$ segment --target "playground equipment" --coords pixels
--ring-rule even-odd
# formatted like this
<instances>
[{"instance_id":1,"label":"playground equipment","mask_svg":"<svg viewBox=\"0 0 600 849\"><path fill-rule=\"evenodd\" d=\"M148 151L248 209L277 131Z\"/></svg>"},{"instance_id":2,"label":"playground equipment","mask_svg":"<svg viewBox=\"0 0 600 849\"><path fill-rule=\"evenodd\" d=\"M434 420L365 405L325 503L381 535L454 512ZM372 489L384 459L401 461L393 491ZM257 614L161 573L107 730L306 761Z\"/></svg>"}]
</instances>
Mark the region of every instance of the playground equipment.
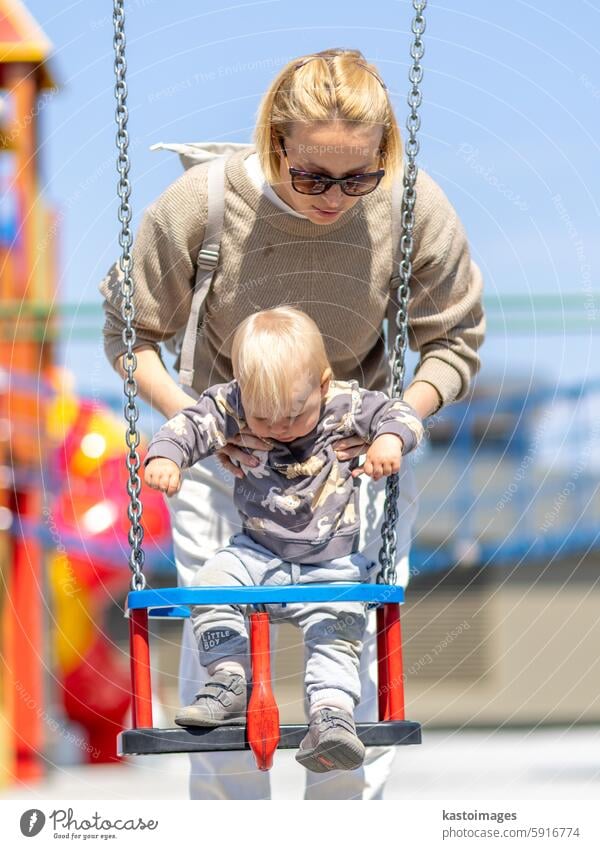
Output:
<instances>
[{"instance_id":1,"label":"playground equipment","mask_svg":"<svg viewBox=\"0 0 600 849\"><path fill-rule=\"evenodd\" d=\"M117 415L100 403L78 399L72 390L68 372L51 368L44 382L14 370L11 374L12 389L23 393L36 391L44 396L46 419L39 422L47 437L44 485L45 500L40 516L19 516L18 527L11 527L7 540L30 548L34 542L39 549L45 589L23 586L23 593L44 599L39 619L47 618L49 641L37 646L30 675L47 673L46 691L65 717L80 726L77 734L62 730L62 744L76 746L75 758L96 764L115 760L114 736L123 726L130 704L127 668L116 645L110 639L103 624L110 601L122 589L122 536L126 529L126 470L122 460L122 430ZM5 746L18 748L13 735L24 713L34 707L29 689L23 683L22 673L15 677L15 703L8 716ZM167 542L163 531L169 515L161 494L153 492L147 502L148 531L160 550ZM5 557L9 581L4 609L13 603L11 576L13 551ZM36 716L48 717L47 700L35 704ZM44 750L45 732L52 727L41 725L39 755ZM15 644L14 662L18 663L24 652Z\"/></svg>"},{"instance_id":2,"label":"playground equipment","mask_svg":"<svg viewBox=\"0 0 600 849\"><path fill-rule=\"evenodd\" d=\"M0 436L0 508L7 519L1 532L6 534L6 593L3 601L2 638L4 709L11 735L11 763L7 771L21 781L39 778L43 770L40 754L43 740L42 710L43 698L42 657L43 653L41 548L37 539L9 535L10 517L37 519L40 512L41 488L36 480L45 456L46 439L43 428L45 399L38 393L16 391L7 377L16 368L32 376L44 376L52 361L51 306L55 291L54 256L55 215L40 199L38 148L36 114L40 97L57 88L46 62L52 46L23 5L15 0L0 0L0 88L3 92L0 141L0 154L3 196L3 214L0 229L0 301L3 307L0 319Z\"/></svg>"},{"instance_id":3,"label":"playground equipment","mask_svg":"<svg viewBox=\"0 0 600 849\"><path fill-rule=\"evenodd\" d=\"M129 168L124 13L124 0L114 0L114 47L115 53L118 187L121 257L124 333L127 349L122 361L126 373L124 388L127 401L125 406L128 480L131 587L127 602L130 630L132 705L132 729L119 734L119 753L128 754L252 749L259 770L270 769L277 747L296 747L306 732L306 726L279 726L278 709L270 686L269 615L260 608L262 604L320 601L362 601L377 606L377 640L379 691L379 723L357 725L357 732L364 743L371 745L396 745L420 742L420 724L405 720L399 604L404 600L404 589L395 584L395 564L398 475L386 478L385 516L382 531L383 542L379 557L382 568L376 584L328 584L287 587L145 589L141 491L139 446L137 388L134 376L136 367L131 246L132 242ZM192 604L226 604L231 603L250 605L250 648L253 682L246 727L190 728L157 729L152 724L150 660L148 633L149 616L186 617ZM412 24L410 114L408 121L407 161L402 184L397 180L392 193L394 208L400 209L402 226L400 245L402 259L393 278L397 285L394 343L391 324L388 328L388 344L392 351L392 397L402 396L407 341L408 307L417 166L419 114L421 91L425 1L412 0L415 14ZM213 229L209 202L209 223L200 255L203 269L196 281L196 291L218 263L219 229ZM209 172L218 176L217 167Z\"/></svg>"},{"instance_id":4,"label":"playground equipment","mask_svg":"<svg viewBox=\"0 0 600 849\"><path fill-rule=\"evenodd\" d=\"M67 487L62 486L53 500L49 520L55 536L63 541L63 551L53 553L48 562L48 582L51 594L54 691L61 701L66 716L86 731L83 752L90 764L116 760L113 735L122 728L130 705L127 666L103 625L107 608L122 584L122 567L115 542L124 532L125 506L125 470L120 450L122 431L115 416L100 405L59 393L50 405L50 430L57 443L52 458L56 480L69 482ZM168 517L163 498L150 499L150 532L155 534Z\"/></svg>"}]
</instances>

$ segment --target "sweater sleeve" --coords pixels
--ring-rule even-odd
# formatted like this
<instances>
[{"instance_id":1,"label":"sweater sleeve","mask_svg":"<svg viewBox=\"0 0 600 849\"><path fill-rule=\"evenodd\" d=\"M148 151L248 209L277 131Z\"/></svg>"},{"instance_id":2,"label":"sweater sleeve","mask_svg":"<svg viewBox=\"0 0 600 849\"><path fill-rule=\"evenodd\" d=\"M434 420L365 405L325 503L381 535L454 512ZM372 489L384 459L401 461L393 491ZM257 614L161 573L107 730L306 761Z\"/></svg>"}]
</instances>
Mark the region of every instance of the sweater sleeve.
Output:
<instances>
[{"instance_id":1,"label":"sweater sleeve","mask_svg":"<svg viewBox=\"0 0 600 849\"><path fill-rule=\"evenodd\" d=\"M201 394L195 404L182 410L159 429L150 442L144 462L144 466L154 457L162 457L172 460L181 468L187 468L219 450L230 438L240 431L240 418L238 414L238 395L233 384L220 384L209 388Z\"/></svg>"},{"instance_id":2,"label":"sweater sleeve","mask_svg":"<svg viewBox=\"0 0 600 849\"><path fill-rule=\"evenodd\" d=\"M144 213L132 247L135 316L133 323L136 333L135 351L151 347L160 355L159 343L171 338L186 325L191 307L197 257L203 238L207 215L206 182L206 168L201 164L188 170L172 183ZM116 261L99 284L99 290L104 299L105 322L103 331L105 354L113 366L127 350L121 335L125 326L121 313L123 298L121 291L123 275Z\"/></svg>"},{"instance_id":3,"label":"sweater sleeve","mask_svg":"<svg viewBox=\"0 0 600 849\"><path fill-rule=\"evenodd\" d=\"M357 434L370 443L383 434L390 433L399 436L403 441L402 455L407 454L416 448L422 439L424 431L420 417L411 405L401 399L390 399L384 392L355 389L353 393L354 422Z\"/></svg>"},{"instance_id":4,"label":"sweater sleeve","mask_svg":"<svg viewBox=\"0 0 600 849\"><path fill-rule=\"evenodd\" d=\"M482 302L483 284L481 271L471 258L466 234L457 214L440 187L424 172L419 172L416 209L421 213L415 216L415 247L409 306L409 342L411 349L421 354L412 381L427 381L436 388L442 399L442 405L461 400L467 395L471 382L480 369L480 360L477 352L484 340L486 323Z\"/></svg>"}]
</instances>

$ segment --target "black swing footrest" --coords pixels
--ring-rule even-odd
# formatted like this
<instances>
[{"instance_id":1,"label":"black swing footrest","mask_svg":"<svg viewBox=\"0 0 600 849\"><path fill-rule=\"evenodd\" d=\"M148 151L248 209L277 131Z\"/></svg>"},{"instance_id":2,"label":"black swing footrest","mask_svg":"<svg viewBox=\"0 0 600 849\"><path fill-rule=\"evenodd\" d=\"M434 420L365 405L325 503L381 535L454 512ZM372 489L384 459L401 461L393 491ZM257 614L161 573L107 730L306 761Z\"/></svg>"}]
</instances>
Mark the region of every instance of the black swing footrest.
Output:
<instances>
[{"instance_id":1,"label":"black swing footrest","mask_svg":"<svg viewBox=\"0 0 600 849\"><path fill-rule=\"evenodd\" d=\"M131 755L181 753L200 751L222 751L249 750L245 725L210 728L193 727L183 728L141 728L123 731L118 736L118 755ZM421 744L421 727L419 723L408 721L387 721L376 723L356 723L357 735L366 746L387 746ZM285 749L298 748L301 740L307 732L307 725L282 725L281 730L281 737L278 748Z\"/></svg>"}]
</instances>

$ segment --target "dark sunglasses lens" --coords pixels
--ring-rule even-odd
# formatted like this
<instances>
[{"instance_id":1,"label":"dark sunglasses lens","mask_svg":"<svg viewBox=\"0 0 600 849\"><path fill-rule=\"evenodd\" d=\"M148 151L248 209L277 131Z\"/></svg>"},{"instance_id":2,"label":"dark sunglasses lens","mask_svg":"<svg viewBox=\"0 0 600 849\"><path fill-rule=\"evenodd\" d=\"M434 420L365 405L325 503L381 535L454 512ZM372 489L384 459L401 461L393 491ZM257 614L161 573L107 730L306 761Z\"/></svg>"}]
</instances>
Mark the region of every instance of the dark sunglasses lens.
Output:
<instances>
[{"instance_id":1,"label":"dark sunglasses lens","mask_svg":"<svg viewBox=\"0 0 600 849\"><path fill-rule=\"evenodd\" d=\"M324 192L325 185L322 181L296 174L292 175L292 186L297 191L304 194L319 194Z\"/></svg>"},{"instance_id":2,"label":"dark sunglasses lens","mask_svg":"<svg viewBox=\"0 0 600 849\"><path fill-rule=\"evenodd\" d=\"M359 176L355 179L350 178L346 180L345 187L345 193L350 196L357 196L367 194L374 190L378 185L380 178L376 176Z\"/></svg>"}]
</instances>

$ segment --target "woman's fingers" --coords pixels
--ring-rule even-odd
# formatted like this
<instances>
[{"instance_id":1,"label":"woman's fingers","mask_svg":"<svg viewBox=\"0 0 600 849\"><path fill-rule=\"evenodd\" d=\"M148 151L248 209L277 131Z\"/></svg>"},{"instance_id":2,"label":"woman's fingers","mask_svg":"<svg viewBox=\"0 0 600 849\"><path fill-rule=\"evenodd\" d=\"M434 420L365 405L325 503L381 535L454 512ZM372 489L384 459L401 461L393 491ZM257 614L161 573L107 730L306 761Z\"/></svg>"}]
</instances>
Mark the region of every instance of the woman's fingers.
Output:
<instances>
[{"instance_id":1,"label":"woman's fingers","mask_svg":"<svg viewBox=\"0 0 600 849\"><path fill-rule=\"evenodd\" d=\"M220 449L216 454L218 460L225 469L236 477L241 479L245 476L244 471L238 465L253 467L259 465L259 459L243 448L250 448L256 450L267 450L271 447L267 442L253 435L249 432L244 431L230 439L227 444Z\"/></svg>"},{"instance_id":2,"label":"woman's fingers","mask_svg":"<svg viewBox=\"0 0 600 849\"><path fill-rule=\"evenodd\" d=\"M268 450L271 446L268 442L256 436L249 431L244 430L228 440L228 444L232 444L256 450Z\"/></svg>"},{"instance_id":3,"label":"woman's fingers","mask_svg":"<svg viewBox=\"0 0 600 849\"><path fill-rule=\"evenodd\" d=\"M339 460L344 460L351 459L365 453L369 445L362 438L354 436L342 439L333 443L332 446Z\"/></svg>"},{"instance_id":4,"label":"woman's fingers","mask_svg":"<svg viewBox=\"0 0 600 849\"><path fill-rule=\"evenodd\" d=\"M238 478L244 478L244 472L237 466L231 462L227 454L223 450L216 453L216 458L225 470L229 472L234 476Z\"/></svg>"},{"instance_id":5,"label":"woman's fingers","mask_svg":"<svg viewBox=\"0 0 600 849\"><path fill-rule=\"evenodd\" d=\"M228 443L219 450L219 455L226 455L229 459L240 463L247 466L255 466L259 464L259 460L250 453Z\"/></svg>"}]
</instances>

